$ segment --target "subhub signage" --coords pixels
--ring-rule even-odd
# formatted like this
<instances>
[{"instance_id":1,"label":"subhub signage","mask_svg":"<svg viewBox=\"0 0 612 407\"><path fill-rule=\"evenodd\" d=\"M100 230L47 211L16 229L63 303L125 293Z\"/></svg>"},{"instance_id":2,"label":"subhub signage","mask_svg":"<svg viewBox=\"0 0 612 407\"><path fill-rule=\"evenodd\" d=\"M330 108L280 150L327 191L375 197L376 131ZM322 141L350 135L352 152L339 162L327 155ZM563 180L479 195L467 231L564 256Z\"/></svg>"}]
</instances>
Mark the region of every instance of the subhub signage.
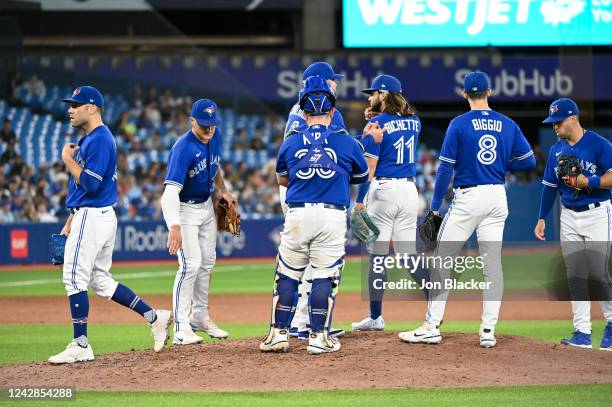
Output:
<instances>
[{"instance_id":1,"label":"subhub signage","mask_svg":"<svg viewBox=\"0 0 612 407\"><path fill-rule=\"evenodd\" d=\"M349 47L414 47L485 46L489 45L500 46L612 45L612 0L343 0L344 46Z\"/></svg>"}]
</instances>

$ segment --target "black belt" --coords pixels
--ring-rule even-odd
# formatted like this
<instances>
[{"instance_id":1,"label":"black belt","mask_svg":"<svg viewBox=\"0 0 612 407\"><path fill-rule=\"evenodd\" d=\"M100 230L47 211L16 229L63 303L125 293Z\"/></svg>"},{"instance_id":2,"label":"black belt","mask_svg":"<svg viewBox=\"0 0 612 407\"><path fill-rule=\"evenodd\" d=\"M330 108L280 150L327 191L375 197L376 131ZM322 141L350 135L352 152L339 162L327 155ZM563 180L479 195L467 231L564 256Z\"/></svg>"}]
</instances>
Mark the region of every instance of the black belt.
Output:
<instances>
[{"instance_id":1,"label":"black belt","mask_svg":"<svg viewBox=\"0 0 612 407\"><path fill-rule=\"evenodd\" d=\"M598 202L586 205L580 206L567 206L563 205L564 207L565 208L571 210L575 212L582 212L600 207L602 203L606 203L609 201L601 201L603 202Z\"/></svg>"},{"instance_id":2,"label":"black belt","mask_svg":"<svg viewBox=\"0 0 612 407\"><path fill-rule=\"evenodd\" d=\"M309 206L321 206L324 208L332 209L341 210L343 211L347 209L347 207L342 205L331 204L325 203L312 203L314 204L308 203L289 203L287 204L289 208L301 208Z\"/></svg>"},{"instance_id":3,"label":"black belt","mask_svg":"<svg viewBox=\"0 0 612 407\"><path fill-rule=\"evenodd\" d=\"M71 214L75 214L80 208L81 207L73 207L68 209L70 210Z\"/></svg>"},{"instance_id":4,"label":"black belt","mask_svg":"<svg viewBox=\"0 0 612 407\"><path fill-rule=\"evenodd\" d=\"M202 199L186 200L182 200L179 202L183 203L192 204L197 204L207 202L209 198L207 198L203 200Z\"/></svg>"},{"instance_id":5,"label":"black belt","mask_svg":"<svg viewBox=\"0 0 612 407\"><path fill-rule=\"evenodd\" d=\"M396 178L392 177L374 177L375 180L406 180L410 182L415 182L415 178L413 177Z\"/></svg>"}]
</instances>

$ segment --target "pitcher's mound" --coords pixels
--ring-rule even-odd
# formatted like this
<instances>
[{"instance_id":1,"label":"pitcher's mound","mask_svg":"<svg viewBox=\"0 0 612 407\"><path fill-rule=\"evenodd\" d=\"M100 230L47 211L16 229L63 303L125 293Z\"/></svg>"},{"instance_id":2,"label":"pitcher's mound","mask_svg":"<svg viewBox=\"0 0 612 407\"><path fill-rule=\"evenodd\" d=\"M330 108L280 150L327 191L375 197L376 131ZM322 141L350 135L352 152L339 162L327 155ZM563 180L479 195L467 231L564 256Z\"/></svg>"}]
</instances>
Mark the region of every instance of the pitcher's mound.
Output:
<instances>
[{"instance_id":1,"label":"pitcher's mound","mask_svg":"<svg viewBox=\"0 0 612 407\"><path fill-rule=\"evenodd\" d=\"M443 343L436 345L415 345L400 342L395 332L380 332L358 333L351 332L341 339L342 349L337 353L311 356L306 353L306 342L292 339L289 352L281 354L264 354L258 350L258 339L237 340L169 348L156 355L152 350L110 354L98 356L95 361L70 365L53 366L44 362L0 367L0 386L75 386L79 389L158 391L259 391L423 387L470 387L481 386L612 382L612 352L571 348L524 337L498 335L497 347L490 349L480 349L477 335L445 334Z\"/></svg>"}]
</instances>

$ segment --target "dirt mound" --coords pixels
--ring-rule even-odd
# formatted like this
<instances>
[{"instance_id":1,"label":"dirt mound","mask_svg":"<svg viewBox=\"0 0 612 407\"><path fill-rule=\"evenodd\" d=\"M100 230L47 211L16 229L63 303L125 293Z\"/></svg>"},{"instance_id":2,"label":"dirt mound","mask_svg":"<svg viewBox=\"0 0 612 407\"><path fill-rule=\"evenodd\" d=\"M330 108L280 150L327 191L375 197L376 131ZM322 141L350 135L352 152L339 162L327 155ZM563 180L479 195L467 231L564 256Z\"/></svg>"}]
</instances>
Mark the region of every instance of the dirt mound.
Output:
<instances>
[{"instance_id":1,"label":"dirt mound","mask_svg":"<svg viewBox=\"0 0 612 407\"><path fill-rule=\"evenodd\" d=\"M238 340L170 348L158 354L151 351L136 351L98 356L96 361L71 365L54 366L43 362L0 367L0 386L75 386L79 389L158 391L252 391L424 387L467 387L499 385L556 384L612 382L612 352L569 348L524 337L499 335L497 348L483 349L479 347L477 335L448 334L441 345L416 345L400 343L395 332L374 332L370 333L350 333L342 339L342 350L338 353L314 356L307 355L305 341L292 340L290 352L283 354L263 354L258 349L258 339Z\"/></svg>"}]
</instances>

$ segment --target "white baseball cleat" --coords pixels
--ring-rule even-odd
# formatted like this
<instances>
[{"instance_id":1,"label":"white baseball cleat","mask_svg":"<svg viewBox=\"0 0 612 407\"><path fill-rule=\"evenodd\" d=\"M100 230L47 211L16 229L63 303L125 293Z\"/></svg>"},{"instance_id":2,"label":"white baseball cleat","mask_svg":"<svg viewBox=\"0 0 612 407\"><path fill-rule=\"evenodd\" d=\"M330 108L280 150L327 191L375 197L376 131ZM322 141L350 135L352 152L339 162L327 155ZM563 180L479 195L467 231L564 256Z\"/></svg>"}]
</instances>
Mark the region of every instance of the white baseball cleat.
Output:
<instances>
[{"instance_id":1,"label":"white baseball cleat","mask_svg":"<svg viewBox=\"0 0 612 407\"><path fill-rule=\"evenodd\" d=\"M491 348L495 346L496 344L496 340L493 329L483 329L480 333L480 346L484 348Z\"/></svg>"},{"instance_id":2,"label":"white baseball cleat","mask_svg":"<svg viewBox=\"0 0 612 407\"><path fill-rule=\"evenodd\" d=\"M196 332L200 331L205 333L212 338L219 339L225 339L229 336L228 332L220 328L208 317L206 324L199 321L190 320L190 325L193 331Z\"/></svg>"},{"instance_id":3,"label":"white baseball cleat","mask_svg":"<svg viewBox=\"0 0 612 407\"><path fill-rule=\"evenodd\" d=\"M384 326L385 324L381 314L377 319L373 319L369 316L365 317L362 321L356 322L351 324L353 330L358 331L364 331L375 330L379 331L384 330Z\"/></svg>"},{"instance_id":4,"label":"white baseball cleat","mask_svg":"<svg viewBox=\"0 0 612 407\"><path fill-rule=\"evenodd\" d=\"M65 364L70 363L90 361L94 360L94 356L92 348L89 344L85 349L72 340L67 346L65 350L56 355L52 356L47 361L52 364Z\"/></svg>"},{"instance_id":5,"label":"white baseball cleat","mask_svg":"<svg viewBox=\"0 0 612 407\"><path fill-rule=\"evenodd\" d=\"M313 332L310 334L309 343L307 347L307 352L312 355L316 355L318 354L336 352L340 350L341 346L340 342L336 339L328 336L327 332L323 331L324 332Z\"/></svg>"},{"instance_id":6,"label":"white baseball cleat","mask_svg":"<svg viewBox=\"0 0 612 407\"><path fill-rule=\"evenodd\" d=\"M175 332L173 342L174 345L187 345L199 343L203 341L203 338L197 335L190 329L186 329Z\"/></svg>"},{"instance_id":7,"label":"white baseball cleat","mask_svg":"<svg viewBox=\"0 0 612 407\"><path fill-rule=\"evenodd\" d=\"M172 312L165 310L156 310L157 319L150 325L152 334L154 338L154 348L153 348L155 352L160 352L166 344L168 340L169 336L169 326L172 321Z\"/></svg>"},{"instance_id":8,"label":"white baseball cleat","mask_svg":"<svg viewBox=\"0 0 612 407\"><path fill-rule=\"evenodd\" d=\"M262 352L285 352L289 349L288 334L288 330L285 328L276 328L272 327L269 333L260 343L259 347Z\"/></svg>"},{"instance_id":9,"label":"white baseball cleat","mask_svg":"<svg viewBox=\"0 0 612 407\"><path fill-rule=\"evenodd\" d=\"M437 344L442 341L442 337L438 328L434 325L424 321L423 325L416 329L416 330L401 332L398 335L401 341L411 343L418 343Z\"/></svg>"}]
</instances>

